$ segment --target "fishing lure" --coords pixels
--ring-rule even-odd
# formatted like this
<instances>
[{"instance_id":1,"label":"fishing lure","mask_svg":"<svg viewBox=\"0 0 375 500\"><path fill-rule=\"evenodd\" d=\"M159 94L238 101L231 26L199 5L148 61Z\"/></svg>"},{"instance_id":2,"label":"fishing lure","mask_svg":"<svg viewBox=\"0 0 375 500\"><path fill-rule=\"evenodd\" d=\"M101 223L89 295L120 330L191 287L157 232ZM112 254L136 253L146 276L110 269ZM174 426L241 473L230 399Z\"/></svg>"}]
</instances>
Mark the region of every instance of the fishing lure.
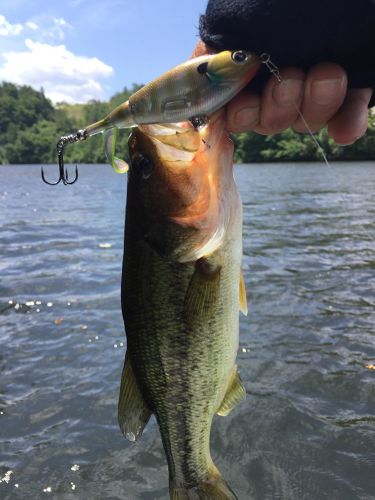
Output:
<instances>
[{"instance_id":1,"label":"fishing lure","mask_svg":"<svg viewBox=\"0 0 375 500\"><path fill-rule=\"evenodd\" d=\"M127 163L115 156L117 128L129 128L145 124L191 122L196 129L207 121L207 117L223 106L246 85L255 74L260 65L260 60L252 53L241 50L235 51L223 51L216 54L204 55L181 64L175 67L143 87L132 95L128 100L117 107L104 118L72 134L61 137L57 145L59 164L59 178L57 182L51 183L46 180L42 168L42 178L45 183L52 185L58 184L61 180L64 184L73 184L78 178L78 169L74 180L69 181L67 170L64 167L63 153L65 145L85 140L99 133L105 132L105 149L108 160L116 172L123 173L128 169Z\"/></svg>"}]
</instances>

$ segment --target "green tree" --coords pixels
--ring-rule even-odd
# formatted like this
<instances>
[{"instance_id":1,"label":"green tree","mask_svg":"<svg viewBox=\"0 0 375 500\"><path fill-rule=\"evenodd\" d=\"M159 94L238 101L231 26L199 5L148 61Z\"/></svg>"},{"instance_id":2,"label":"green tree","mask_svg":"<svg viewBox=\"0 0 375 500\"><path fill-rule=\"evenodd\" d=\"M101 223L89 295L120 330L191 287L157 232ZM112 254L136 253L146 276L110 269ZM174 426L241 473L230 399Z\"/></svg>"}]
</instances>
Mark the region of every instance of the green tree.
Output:
<instances>
[{"instance_id":1,"label":"green tree","mask_svg":"<svg viewBox=\"0 0 375 500\"><path fill-rule=\"evenodd\" d=\"M374 114L370 114L369 127L365 136L350 146L343 147L336 144L333 140L329 138L326 129L321 130L320 132L314 135L320 146L320 148L314 139L308 134L297 134L292 129L288 129L279 134L272 135L267 137L251 132L239 134L234 138L236 148L235 151L235 161L245 163L251 162L274 161L318 161L322 160L322 149L329 160L370 160L375 158L375 121Z\"/></svg>"}]
</instances>

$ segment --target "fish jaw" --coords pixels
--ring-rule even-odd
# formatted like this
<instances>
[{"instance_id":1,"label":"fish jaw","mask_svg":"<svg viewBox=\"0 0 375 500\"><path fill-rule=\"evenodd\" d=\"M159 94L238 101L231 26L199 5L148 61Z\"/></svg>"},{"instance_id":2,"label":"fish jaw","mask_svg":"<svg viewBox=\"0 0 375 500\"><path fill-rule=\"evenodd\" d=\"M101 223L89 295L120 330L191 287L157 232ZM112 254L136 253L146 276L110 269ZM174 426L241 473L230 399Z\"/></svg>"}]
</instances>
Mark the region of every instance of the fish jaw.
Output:
<instances>
[{"instance_id":1,"label":"fish jaw","mask_svg":"<svg viewBox=\"0 0 375 500\"><path fill-rule=\"evenodd\" d=\"M225 111L219 111L210 118L207 124L197 130L187 123L172 125L142 126L135 131L129 142L131 161L133 165L137 163L137 155L140 151L150 159L153 165L153 172L150 177L148 187L142 182L137 183L138 192L142 207L140 211L140 224L144 226L145 236L149 242L160 254L181 262L194 261L213 252L221 245L227 231L236 215L231 207L239 205L239 196L233 178L233 145L225 128ZM129 182L133 182L131 166Z\"/></svg>"}]
</instances>

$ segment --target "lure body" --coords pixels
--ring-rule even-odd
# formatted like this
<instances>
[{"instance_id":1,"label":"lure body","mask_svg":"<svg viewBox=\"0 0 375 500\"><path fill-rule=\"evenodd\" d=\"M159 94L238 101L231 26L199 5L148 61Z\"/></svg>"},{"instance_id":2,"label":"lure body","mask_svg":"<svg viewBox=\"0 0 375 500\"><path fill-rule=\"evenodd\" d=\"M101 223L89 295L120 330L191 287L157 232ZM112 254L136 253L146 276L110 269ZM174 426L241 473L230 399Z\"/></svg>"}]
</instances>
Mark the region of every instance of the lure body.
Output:
<instances>
[{"instance_id":1,"label":"lure body","mask_svg":"<svg viewBox=\"0 0 375 500\"><path fill-rule=\"evenodd\" d=\"M86 127L83 132L86 137L102 132L107 129L115 128L126 128L144 124L165 123L175 123L190 120L195 117L206 116L213 113L224 105L246 85L256 72L259 66L259 61L253 54L243 51L224 51L217 54L206 55L190 60L175 67L143 87L131 96L128 101L120 105L104 118Z\"/></svg>"}]
</instances>

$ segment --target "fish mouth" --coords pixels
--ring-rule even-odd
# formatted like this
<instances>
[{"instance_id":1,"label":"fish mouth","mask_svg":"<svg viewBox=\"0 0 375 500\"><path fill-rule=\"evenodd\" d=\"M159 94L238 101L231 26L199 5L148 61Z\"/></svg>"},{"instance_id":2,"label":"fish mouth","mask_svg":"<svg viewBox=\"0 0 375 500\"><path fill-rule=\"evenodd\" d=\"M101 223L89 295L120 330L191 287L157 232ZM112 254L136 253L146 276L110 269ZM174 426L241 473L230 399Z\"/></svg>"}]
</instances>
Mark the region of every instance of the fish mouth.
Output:
<instances>
[{"instance_id":1,"label":"fish mouth","mask_svg":"<svg viewBox=\"0 0 375 500\"><path fill-rule=\"evenodd\" d=\"M142 125L138 127L143 133L147 135L154 145L160 158L164 161L173 162L188 162L192 161L204 143L204 139L208 132L210 120L206 124L196 129L190 122L170 123L162 124Z\"/></svg>"}]
</instances>

